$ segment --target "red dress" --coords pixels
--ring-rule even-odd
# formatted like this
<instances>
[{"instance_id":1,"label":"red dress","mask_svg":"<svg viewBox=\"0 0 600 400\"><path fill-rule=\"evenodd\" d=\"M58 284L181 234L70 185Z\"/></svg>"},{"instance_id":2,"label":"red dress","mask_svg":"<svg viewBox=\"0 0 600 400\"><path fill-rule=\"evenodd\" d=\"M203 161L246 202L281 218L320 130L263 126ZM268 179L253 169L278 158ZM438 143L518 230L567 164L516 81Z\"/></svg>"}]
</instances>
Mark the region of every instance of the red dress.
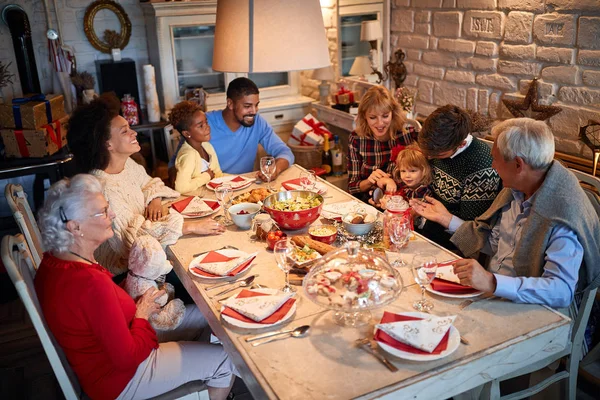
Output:
<instances>
[{"instance_id":1,"label":"red dress","mask_svg":"<svg viewBox=\"0 0 600 400\"><path fill-rule=\"evenodd\" d=\"M110 273L98 264L90 265L85 263L61 260L46 252L35 277L35 287L44 316L51 331L62 348L85 393L93 399L114 399L121 393L134 375L140 363L148 357L152 350L158 348L158 341L155 332L147 320L135 318L136 306L132 298L112 281Z\"/></svg>"}]
</instances>

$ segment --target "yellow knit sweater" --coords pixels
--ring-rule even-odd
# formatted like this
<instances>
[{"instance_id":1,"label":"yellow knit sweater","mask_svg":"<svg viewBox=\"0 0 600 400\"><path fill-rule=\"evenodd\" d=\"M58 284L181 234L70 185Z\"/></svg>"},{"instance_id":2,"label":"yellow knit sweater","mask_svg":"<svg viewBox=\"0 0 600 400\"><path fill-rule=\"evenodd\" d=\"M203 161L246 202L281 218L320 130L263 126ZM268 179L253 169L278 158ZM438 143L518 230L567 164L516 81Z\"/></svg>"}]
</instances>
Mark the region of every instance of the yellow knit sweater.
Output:
<instances>
[{"instance_id":1,"label":"yellow knit sweater","mask_svg":"<svg viewBox=\"0 0 600 400\"><path fill-rule=\"evenodd\" d=\"M175 190L183 194L188 193L197 189L209 182L211 178L208 172L202 172L203 162L199 152L186 142L181 147L177 155L175 166L177 170L177 176L175 182ZM203 142L202 146L209 155L209 167L214 173L214 178L223 176L223 172L221 171L217 155L212 145L207 142Z\"/></svg>"}]
</instances>

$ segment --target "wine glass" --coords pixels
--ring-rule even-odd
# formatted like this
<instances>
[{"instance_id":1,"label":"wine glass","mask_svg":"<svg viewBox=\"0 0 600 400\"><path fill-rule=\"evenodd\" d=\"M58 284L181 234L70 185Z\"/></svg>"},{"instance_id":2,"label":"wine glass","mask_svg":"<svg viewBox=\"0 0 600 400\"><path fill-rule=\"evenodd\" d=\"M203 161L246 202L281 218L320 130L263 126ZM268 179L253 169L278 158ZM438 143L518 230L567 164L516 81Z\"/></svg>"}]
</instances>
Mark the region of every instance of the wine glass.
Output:
<instances>
[{"instance_id":1,"label":"wine glass","mask_svg":"<svg viewBox=\"0 0 600 400\"><path fill-rule=\"evenodd\" d=\"M283 239L276 242L274 248L274 253L275 257L278 267L284 271L285 275L285 286L280 290L286 293L295 292L295 288L291 287L289 283L289 272L293 266L294 262L291 256L294 250L295 245L291 241L290 239Z\"/></svg>"},{"instance_id":2,"label":"wine glass","mask_svg":"<svg viewBox=\"0 0 600 400\"><path fill-rule=\"evenodd\" d=\"M407 243L410 237L411 233L410 219L402 215L390 219L388 227L389 231L390 239L395 246L395 251L399 253L401 248ZM397 268L400 267L406 266L406 263L399 257L397 260L393 262L393 267Z\"/></svg>"},{"instance_id":3,"label":"wine glass","mask_svg":"<svg viewBox=\"0 0 600 400\"><path fill-rule=\"evenodd\" d=\"M434 280L438 265L437 259L434 256L422 254L416 254L413 259L412 264L412 272L416 283L420 285L422 295L420 300L416 301L413 305L414 308L419 311L430 311L434 307L433 303L426 299L425 298L425 288Z\"/></svg>"},{"instance_id":4,"label":"wine glass","mask_svg":"<svg viewBox=\"0 0 600 400\"><path fill-rule=\"evenodd\" d=\"M276 162L274 157L270 156L265 156L260 159L260 169L262 174L267 178L268 184L268 189L272 191L271 184L271 180L272 176L276 173Z\"/></svg>"},{"instance_id":5,"label":"wine glass","mask_svg":"<svg viewBox=\"0 0 600 400\"><path fill-rule=\"evenodd\" d=\"M233 192L232 187L228 184L224 183L215 189L216 198L224 211L224 215L222 218L218 218L219 222L226 226L229 226L233 224L233 222L230 217L228 210L231 204L233 196Z\"/></svg>"},{"instance_id":6,"label":"wine glass","mask_svg":"<svg viewBox=\"0 0 600 400\"><path fill-rule=\"evenodd\" d=\"M302 186L304 190L311 191L311 192L315 190L316 182L316 176L314 171L310 170L308 171L302 172L300 175L300 181Z\"/></svg>"}]
</instances>

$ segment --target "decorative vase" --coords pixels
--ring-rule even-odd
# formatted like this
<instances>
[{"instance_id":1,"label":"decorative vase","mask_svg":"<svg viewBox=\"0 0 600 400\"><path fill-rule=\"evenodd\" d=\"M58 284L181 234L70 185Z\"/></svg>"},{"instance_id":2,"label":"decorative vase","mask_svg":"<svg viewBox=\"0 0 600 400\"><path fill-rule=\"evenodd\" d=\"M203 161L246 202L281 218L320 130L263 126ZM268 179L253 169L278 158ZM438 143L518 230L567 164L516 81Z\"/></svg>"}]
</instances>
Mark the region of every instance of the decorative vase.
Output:
<instances>
[{"instance_id":1,"label":"decorative vase","mask_svg":"<svg viewBox=\"0 0 600 400\"><path fill-rule=\"evenodd\" d=\"M121 61L121 50L118 48L112 48L111 51L112 57L115 62Z\"/></svg>"},{"instance_id":2,"label":"decorative vase","mask_svg":"<svg viewBox=\"0 0 600 400\"><path fill-rule=\"evenodd\" d=\"M83 90L82 96L82 100L83 104L88 104L97 97L96 93L95 93L94 89L85 89L87 90Z\"/></svg>"}]
</instances>

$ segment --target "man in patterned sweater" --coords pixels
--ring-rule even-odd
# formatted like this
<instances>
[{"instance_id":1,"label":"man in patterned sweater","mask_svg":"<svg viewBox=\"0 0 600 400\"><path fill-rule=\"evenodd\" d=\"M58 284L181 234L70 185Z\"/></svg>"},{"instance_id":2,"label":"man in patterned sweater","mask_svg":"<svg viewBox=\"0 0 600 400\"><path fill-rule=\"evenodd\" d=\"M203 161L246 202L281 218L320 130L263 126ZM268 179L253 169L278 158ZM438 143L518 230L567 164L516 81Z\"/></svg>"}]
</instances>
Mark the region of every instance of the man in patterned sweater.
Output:
<instances>
[{"instance_id":1,"label":"man in patterned sweater","mask_svg":"<svg viewBox=\"0 0 600 400\"><path fill-rule=\"evenodd\" d=\"M497 173L492 167L492 159L491 152L488 146L471 135L471 121L469 115L459 107L447 105L437 109L427 118L419 135L418 140L419 147L430 160L433 177L431 187L435 198L441 201L450 212L463 220L473 220L489 208L502 187L500 179ZM456 248L449 240L451 235L441 226L428 220L422 233L430 239L443 246L450 249Z\"/></svg>"}]
</instances>

